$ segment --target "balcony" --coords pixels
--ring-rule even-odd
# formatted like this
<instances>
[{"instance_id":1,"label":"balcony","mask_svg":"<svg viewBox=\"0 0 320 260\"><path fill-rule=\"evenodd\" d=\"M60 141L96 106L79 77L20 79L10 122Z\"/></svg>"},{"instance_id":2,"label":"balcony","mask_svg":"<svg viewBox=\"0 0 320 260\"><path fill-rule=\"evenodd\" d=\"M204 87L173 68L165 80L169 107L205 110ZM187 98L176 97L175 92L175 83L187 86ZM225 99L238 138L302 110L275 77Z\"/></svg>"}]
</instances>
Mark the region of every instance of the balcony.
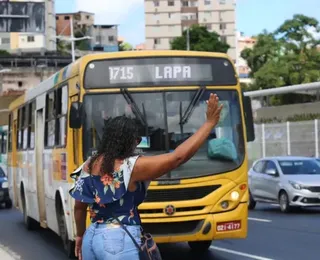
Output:
<instances>
[{"instance_id":1,"label":"balcony","mask_svg":"<svg viewBox=\"0 0 320 260\"><path fill-rule=\"evenodd\" d=\"M198 7L181 7L181 13L198 13Z\"/></svg>"}]
</instances>

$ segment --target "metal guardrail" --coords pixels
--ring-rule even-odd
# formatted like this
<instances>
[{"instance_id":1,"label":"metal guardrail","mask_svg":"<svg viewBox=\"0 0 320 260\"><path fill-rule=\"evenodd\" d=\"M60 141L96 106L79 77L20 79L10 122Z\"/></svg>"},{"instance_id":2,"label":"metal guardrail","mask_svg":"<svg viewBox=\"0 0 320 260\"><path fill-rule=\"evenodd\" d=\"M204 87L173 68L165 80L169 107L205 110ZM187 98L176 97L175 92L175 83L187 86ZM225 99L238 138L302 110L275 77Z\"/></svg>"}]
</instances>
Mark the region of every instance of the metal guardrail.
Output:
<instances>
[{"instance_id":1,"label":"metal guardrail","mask_svg":"<svg viewBox=\"0 0 320 260\"><path fill-rule=\"evenodd\" d=\"M29 67L36 67L40 65L44 65L46 67L56 67L54 68L64 67L68 65L72 62L72 58L70 57L56 56L34 56L30 57L26 56L26 57L22 56L18 57L14 56L0 56L0 67L7 68Z\"/></svg>"}]
</instances>

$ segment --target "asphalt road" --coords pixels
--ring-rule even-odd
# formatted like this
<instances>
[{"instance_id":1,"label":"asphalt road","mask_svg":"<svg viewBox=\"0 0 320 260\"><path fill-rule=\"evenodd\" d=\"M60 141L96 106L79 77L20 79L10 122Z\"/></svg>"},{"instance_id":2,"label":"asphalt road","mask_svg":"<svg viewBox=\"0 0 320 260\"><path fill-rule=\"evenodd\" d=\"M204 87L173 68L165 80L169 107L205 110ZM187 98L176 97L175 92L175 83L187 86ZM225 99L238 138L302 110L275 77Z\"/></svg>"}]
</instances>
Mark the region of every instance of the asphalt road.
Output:
<instances>
[{"instance_id":1,"label":"asphalt road","mask_svg":"<svg viewBox=\"0 0 320 260\"><path fill-rule=\"evenodd\" d=\"M320 260L320 254L319 244L320 240L320 209L297 210L288 215L281 213L277 206L262 205L258 205L254 211L250 211L249 217L249 233L247 239L243 240L235 240L213 241L211 250L207 254L202 257L191 255L187 245L183 244L167 245L162 245L161 248L164 260L176 260L180 259L187 260L246 260L299 260L303 259L310 260ZM66 260L68 259L64 254L59 238L52 232L44 230L29 232L23 226L21 213L14 209L10 210L0 209L0 252L5 250L17 259L26 260ZM6 259L0 255L0 259Z\"/></svg>"}]
</instances>

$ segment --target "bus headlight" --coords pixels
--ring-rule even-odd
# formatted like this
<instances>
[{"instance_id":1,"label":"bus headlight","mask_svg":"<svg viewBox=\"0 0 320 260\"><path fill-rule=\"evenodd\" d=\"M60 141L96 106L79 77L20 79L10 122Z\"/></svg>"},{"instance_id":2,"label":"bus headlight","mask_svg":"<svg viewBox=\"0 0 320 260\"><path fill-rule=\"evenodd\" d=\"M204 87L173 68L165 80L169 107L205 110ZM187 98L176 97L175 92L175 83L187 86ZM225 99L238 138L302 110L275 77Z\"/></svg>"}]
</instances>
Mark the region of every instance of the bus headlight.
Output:
<instances>
[{"instance_id":1,"label":"bus headlight","mask_svg":"<svg viewBox=\"0 0 320 260\"><path fill-rule=\"evenodd\" d=\"M6 181L2 183L2 188L8 188L8 182Z\"/></svg>"},{"instance_id":2,"label":"bus headlight","mask_svg":"<svg viewBox=\"0 0 320 260\"><path fill-rule=\"evenodd\" d=\"M233 201L237 201L239 199L240 195L237 191L233 191L231 194L231 198Z\"/></svg>"}]
</instances>

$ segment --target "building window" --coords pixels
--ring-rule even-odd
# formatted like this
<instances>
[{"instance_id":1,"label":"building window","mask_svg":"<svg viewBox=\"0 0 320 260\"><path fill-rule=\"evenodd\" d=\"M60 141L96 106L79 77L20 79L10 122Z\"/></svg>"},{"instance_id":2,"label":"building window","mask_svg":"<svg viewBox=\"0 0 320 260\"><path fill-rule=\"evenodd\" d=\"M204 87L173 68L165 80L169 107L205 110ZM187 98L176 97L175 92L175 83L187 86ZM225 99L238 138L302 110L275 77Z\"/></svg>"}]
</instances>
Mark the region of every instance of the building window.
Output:
<instances>
[{"instance_id":1,"label":"building window","mask_svg":"<svg viewBox=\"0 0 320 260\"><path fill-rule=\"evenodd\" d=\"M66 16L65 15L64 20L70 20L70 16Z\"/></svg>"},{"instance_id":2,"label":"building window","mask_svg":"<svg viewBox=\"0 0 320 260\"><path fill-rule=\"evenodd\" d=\"M101 43L102 39L103 38L99 35L97 36L96 37L96 42L97 42Z\"/></svg>"},{"instance_id":3,"label":"building window","mask_svg":"<svg viewBox=\"0 0 320 260\"><path fill-rule=\"evenodd\" d=\"M155 38L154 40L154 44L157 45L158 45L162 42L161 41L159 38Z\"/></svg>"},{"instance_id":4,"label":"building window","mask_svg":"<svg viewBox=\"0 0 320 260\"><path fill-rule=\"evenodd\" d=\"M169 0L168 2L168 6L174 6L174 1L173 0Z\"/></svg>"},{"instance_id":5,"label":"building window","mask_svg":"<svg viewBox=\"0 0 320 260\"><path fill-rule=\"evenodd\" d=\"M114 36L109 36L108 38L109 42L114 42Z\"/></svg>"},{"instance_id":6,"label":"building window","mask_svg":"<svg viewBox=\"0 0 320 260\"><path fill-rule=\"evenodd\" d=\"M0 40L1 44L10 44L10 38L3 38Z\"/></svg>"},{"instance_id":7,"label":"building window","mask_svg":"<svg viewBox=\"0 0 320 260\"><path fill-rule=\"evenodd\" d=\"M59 16L56 16L56 20L59 20Z\"/></svg>"},{"instance_id":8,"label":"building window","mask_svg":"<svg viewBox=\"0 0 320 260\"><path fill-rule=\"evenodd\" d=\"M225 23L221 24L220 25L220 30L225 30L227 26L226 25Z\"/></svg>"},{"instance_id":9,"label":"building window","mask_svg":"<svg viewBox=\"0 0 320 260\"><path fill-rule=\"evenodd\" d=\"M226 1L225 0L221 0L219 1L220 5L222 5L226 4Z\"/></svg>"},{"instance_id":10,"label":"building window","mask_svg":"<svg viewBox=\"0 0 320 260\"><path fill-rule=\"evenodd\" d=\"M205 0L204 3L204 5L210 5L211 4L211 0Z\"/></svg>"},{"instance_id":11,"label":"building window","mask_svg":"<svg viewBox=\"0 0 320 260\"><path fill-rule=\"evenodd\" d=\"M35 41L34 36L28 36L27 38L27 42L34 42Z\"/></svg>"},{"instance_id":12,"label":"building window","mask_svg":"<svg viewBox=\"0 0 320 260\"><path fill-rule=\"evenodd\" d=\"M206 24L205 26L207 29L208 30L212 30L212 24Z\"/></svg>"},{"instance_id":13,"label":"building window","mask_svg":"<svg viewBox=\"0 0 320 260\"><path fill-rule=\"evenodd\" d=\"M221 42L222 42L226 43L227 41L227 37L225 36L220 36L220 38Z\"/></svg>"},{"instance_id":14,"label":"building window","mask_svg":"<svg viewBox=\"0 0 320 260\"><path fill-rule=\"evenodd\" d=\"M154 1L154 5L155 7L159 7L159 1Z\"/></svg>"},{"instance_id":15,"label":"building window","mask_svg":"<svg viewBox=\"0 0 320 260\"><path fill-rule=\"evenodd\" d=\"M89 20L90 18L89 14L88 16L87 14L86 19Z\"/></svg>"},{"instance_id":16,"label":"building window","mask_svg":"<svg viewBox=\"0 0 320 260\"><path fill-rule=\"evenodd\" d=\"M190 1L190 6L193 7L198 7L198 2L196 1L192 1L191 3Z\"/></svg>"},{"instance_id":17,"label":"building window","mask_svg":"<svg viewBox=\"0 0 320 260\"><path fill-rule=\"evenodd\" d=\"M187 1L182 1L182 6L184 7L188 7L189 6L189 2Z\"/></svg>"},{"instance_id":18,"label":"building window","mask_svg":"<svg viewBox=\"0 0 320 260\"><path fill-rule=\"evenodd\" d=\"M18 86L20 89L23 85L23 82L22 81L18 81Z\"/></svg>"}]
</instances>

